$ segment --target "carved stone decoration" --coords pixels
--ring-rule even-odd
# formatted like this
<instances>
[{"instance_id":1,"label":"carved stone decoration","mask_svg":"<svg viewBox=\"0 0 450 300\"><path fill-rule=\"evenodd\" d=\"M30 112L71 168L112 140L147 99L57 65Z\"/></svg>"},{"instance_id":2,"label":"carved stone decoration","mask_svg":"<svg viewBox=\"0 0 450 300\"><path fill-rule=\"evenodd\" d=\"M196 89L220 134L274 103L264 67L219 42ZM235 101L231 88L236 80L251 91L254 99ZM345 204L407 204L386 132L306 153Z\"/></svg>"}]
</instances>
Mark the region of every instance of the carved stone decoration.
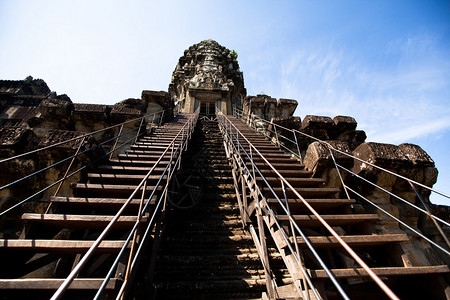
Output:
<instances>
[{"instance_id":1,"label":"carved stone decoration","mask_svg":"<svg viewBox=\"0 0 450 300\"><path fill-rule=\"evenodd\" d=\"M171 98L175 104L180 106L181 111L186 112L194 112L195 99L204 98L208 98L207 94L214 92L222 99L222 111L230 113L232 105L242 108L241 101L245 96L246 92L244 85L243 75L239 68L238 62L230 50L220 45L215 40L206 40L192 46L185 50L184 54L180 59L173 73L171 83L169 86L169 93ZM217 101L216 96L212 100Z\"/></svg>"},{"instance_id":2,"label":"carved stone decoration","mask_svg":"<svg viewBox=\"0 0 450 300\"><path fill-rule=\"evenodd\" d=\"M281 99L277 100L267 95L261 95L254 96L248 96L243 99L243 110L245 115L252 114L264 119L269 120L272 118L281 117L292 116L298 104L297 100L289 99Z\"/></svg>"}]
</instances>

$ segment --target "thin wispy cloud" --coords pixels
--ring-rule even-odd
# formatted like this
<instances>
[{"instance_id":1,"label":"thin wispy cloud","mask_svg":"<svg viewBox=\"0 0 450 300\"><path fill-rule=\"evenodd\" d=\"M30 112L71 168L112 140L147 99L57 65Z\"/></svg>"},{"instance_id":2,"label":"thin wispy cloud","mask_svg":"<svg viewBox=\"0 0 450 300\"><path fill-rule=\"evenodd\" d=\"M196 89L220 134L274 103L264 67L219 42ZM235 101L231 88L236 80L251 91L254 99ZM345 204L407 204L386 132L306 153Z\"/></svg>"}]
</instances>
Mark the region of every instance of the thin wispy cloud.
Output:
<instances>
[{"instance_id":1,"label":"thin wispy cloud","mask_svg":"<svg viewBox=\"0 0 450 300\"><path fill-rule=\"evenodd\" d=\"M279 89L275 93L300 100L297 115L315 114L332 116L339 115L352 115L359 121L359 128L367 132L370 140L379 142L400 143L444 130L450 129L450 109L444 91L450 91L450 59L435 58L436 53L430 53L427 57L424 52L432 50L433 39L429 35L424 42L422 32L416 37L410 37L402 42L390 43L386 46L392 52L397 48L397 59L402 62L384 69L351 54L350 50L328 46L305 48L285 58L281 64Z\"/></svg>"}]
</instances>

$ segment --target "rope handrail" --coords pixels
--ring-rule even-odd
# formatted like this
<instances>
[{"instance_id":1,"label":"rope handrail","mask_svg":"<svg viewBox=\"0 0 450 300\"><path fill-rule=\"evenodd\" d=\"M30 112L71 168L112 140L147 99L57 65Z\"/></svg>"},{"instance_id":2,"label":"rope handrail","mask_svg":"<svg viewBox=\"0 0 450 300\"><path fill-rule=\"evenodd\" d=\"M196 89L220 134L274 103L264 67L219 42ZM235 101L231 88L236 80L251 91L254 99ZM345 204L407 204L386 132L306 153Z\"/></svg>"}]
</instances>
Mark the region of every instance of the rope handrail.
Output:
<instances>
[{"instance_id":1,"label":"rope handrail","mask_svg":"<svg viewBox=\"0 0 450 300\"><path fill-rule=\"evenodd\" d=\"M430 187L418 182L401 175L379 166L352 155L344 151L335 148L329 143L325 141L295 129L291 129L264 119L252 114L252 117L270 125L276 126L284 130L300 134L304 136L326 145L330 150L337 152L351 158L355 159L372 167L376 168L380 170L388 173L404 180L409 181L421 187L429 190L449 199L450 199L450 195L447 194ZM234 106L235 113L248 120L249 117L245 118L242 110Z\"/></svg>"},{"instance_id":2,"label":"rope handrail","mask_svg":"<svg viewBox=\"0 0 450 300\"><path fill-rule=\"evenodd\" d=\"M172 140L155 163L136 187L131 194L111 220L99 236L73 269L51 298L53 300L60 299L65 291L66 291L72 282L101 243L124 211L137 193L148 179L149 177L166 154L169 149L175 145L177 139L181 134L183 129L187 126L191 126L194 120L196 121L198 114L198 110L185 123L177 134ZM172 160L168 163L169 165ZM185 136L188 138L188 135Z\"/></svg>"},{"instance_id":3,"label":"rope handrail","mask_svg":"<svg viewBox=\"0 0 450 300\"><path fill-rule=\"evenodd\" d=\"M261 157L261 158L284 183L295 195L309 210L326 229L335 237L338 242L347 252L368 274L375 282L386 294L386 295L392 299L399 299L386 284L375 273L356 253L322 217L293 187L278 171L259 151L242 133L241 135L252 149ZM239 130L226 116L219 112L220 115L224 118L239 132Z\"/></svg>"},{"instance_id":4,"label":"rope handrail","mask_svg":"<svg viewBox=\"0 0 450 300\"><path fill-rule=\"evenodd\" d=\"M47 146L24 153L15 156L0 160L0 164L19 158L32 154L40 152L58 146L77 140L91 136L99 133L105 131L121 126L128 123L137 121L138 120L143 119L149 116L159 114L169 110L175 109L173 108L174 107L162 110L152 113L147 114L143 116L126 121L118 124L85 134L60 142Z\"/></svg>"}]
</instances>

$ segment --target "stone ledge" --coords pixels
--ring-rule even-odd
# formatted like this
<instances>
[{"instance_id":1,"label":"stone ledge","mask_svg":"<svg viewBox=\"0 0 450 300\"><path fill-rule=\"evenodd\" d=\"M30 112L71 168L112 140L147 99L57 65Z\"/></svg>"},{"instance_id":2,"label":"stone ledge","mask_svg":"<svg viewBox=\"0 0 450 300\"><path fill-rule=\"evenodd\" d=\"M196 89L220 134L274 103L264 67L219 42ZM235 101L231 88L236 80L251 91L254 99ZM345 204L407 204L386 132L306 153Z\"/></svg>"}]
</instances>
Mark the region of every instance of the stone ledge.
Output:
<instances>
[{"instance_id":1,"label":"stone ledge","mask_svg":"<svg viewBox=\"0 0 450 300\"><path fill-rule=\"evenodd\" d=\"M334 167L333 159L329 150L326 144L318 142L312 142L308 147L304 160L305 167L309 170L331 168L329 167ZM332 151L335 159L337 163L347 168L351 168L353 164L353 158L341 153L334 151ZM347 142L335 140L326 141L334 148L341 151L346 153L351 154L351 152Z\"/></svg>"}]
</instances>

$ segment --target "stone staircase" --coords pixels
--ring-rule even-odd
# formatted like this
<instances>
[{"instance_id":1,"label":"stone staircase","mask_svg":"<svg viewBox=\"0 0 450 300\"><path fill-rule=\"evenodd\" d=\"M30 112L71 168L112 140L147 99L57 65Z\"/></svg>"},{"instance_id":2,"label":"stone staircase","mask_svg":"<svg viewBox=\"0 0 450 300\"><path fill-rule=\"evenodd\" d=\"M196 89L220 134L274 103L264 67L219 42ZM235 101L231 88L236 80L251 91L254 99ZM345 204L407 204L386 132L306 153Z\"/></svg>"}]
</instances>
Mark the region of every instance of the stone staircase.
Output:
<instances>
[{"instance_id":1,"label":"stone staircase","mask_svg":"<svg viewBox=\"0 0 450 300\"><path fill-rule=\"evenodd\" d=\"M185 155L182 170L192 175L190 182L201 185L202 193L201 199L196 206L188 209L173 209L168 213L165 232L157 259L154 284L155 288L154 299L260 299L265 287L264 272L250 234L244 230L240 219L231 172L223 146L223 140L216 121L199 121L191 143L190 149ZM272 258L275 266L282 266L281 257L272 249L273 254Z\"/></svg>"},{"instance_id":2,"label":"stone staircase","mask_svg":"<svg viewBox=\"0 0 450 300\"><path fill-rule=\"evenodd\" d=\"M353 206L358 202L354 199L343 198L339 188L326 186L325 179L312 177L313 173L305 170L304 166L284 153L261 134L252 129L240 120L230 116L226 116L240 131L328 223L342 236L344 241L360 255L377 275L381 277L398 296L404 298L423 298L446 299L445 291L448 287L441 274L448 274L449 267L437 259L435 264L418 266L408 263L408 254L400 248L401 243L409 241L410 237L400 227L397 232L387 233L377 231L375 225L379 218L378 214L361 210L361 206ZM370 279L365 271L354 262L336 240L321 224L318 220L291 191L286 191L290 210L297 224L305 234L351 298L378 299L387 297ZM324 270L320 267L303 239L297 235L297 241L305 258L305 264L321 295L330 299L341 299ZM263 217L278 251L293 275L301 273L288 249L287 244L271 217ZM274 196L261 177L257 175L257 183L261 187L270 207L275 211L277 220L287 234L292 232L287 216ZM256 158L255 163L280 199L284 202L284 196L279 178L262 159ZM255 224L256 202L254 199L248 206L248 214ZM286 294L277 298L295 297L295 293ZM247 166L251 166L250 160L246 159ZM411 283L417 284L417 288L412 288ZM279 288L280 293L289 289ZM249 147L245 145L246 151L249 152ZM291 234L291 243L294 242Z\"/></svg>"},{"instance_id":3,"label":"stone staircase","mask_svg":"<svg viewBox=\"0 0 450 300\"><path fill-rule=\"evenodd\" d=\"M2 260L0 274L0 299L26 299L32 292L35 299L48 299L59 286L124 203L186 122L190 115L180 115L168 123L141 138L125 152L106 164L98 166L95 171L87 174L87 182L72 185L74 197L50 197L51 209L46 213L24 213L21 218L24 228L19 239L0 239L0 256ZM137 193L124 213L113 227L112 231L100 245L98 249L64 295L63 299L88 299L95 295L112 263L124 243L129 231L136 222L142 193ZM129 254L125 253L122 258L114 275L107 286L103 295L104 299L114 298L123 279ZM170 152L161 160L148 180L145 195L150 195L168 162ZM156 198L162 190L159 186L156 195L151 199L150 208L145 216L141 220L141 228L148 224L149 216L153 211ZM142 229L138 229L138 237L142 233ZM151 240L148 245L151 249Z\"/></svg>"}]
</instances>

